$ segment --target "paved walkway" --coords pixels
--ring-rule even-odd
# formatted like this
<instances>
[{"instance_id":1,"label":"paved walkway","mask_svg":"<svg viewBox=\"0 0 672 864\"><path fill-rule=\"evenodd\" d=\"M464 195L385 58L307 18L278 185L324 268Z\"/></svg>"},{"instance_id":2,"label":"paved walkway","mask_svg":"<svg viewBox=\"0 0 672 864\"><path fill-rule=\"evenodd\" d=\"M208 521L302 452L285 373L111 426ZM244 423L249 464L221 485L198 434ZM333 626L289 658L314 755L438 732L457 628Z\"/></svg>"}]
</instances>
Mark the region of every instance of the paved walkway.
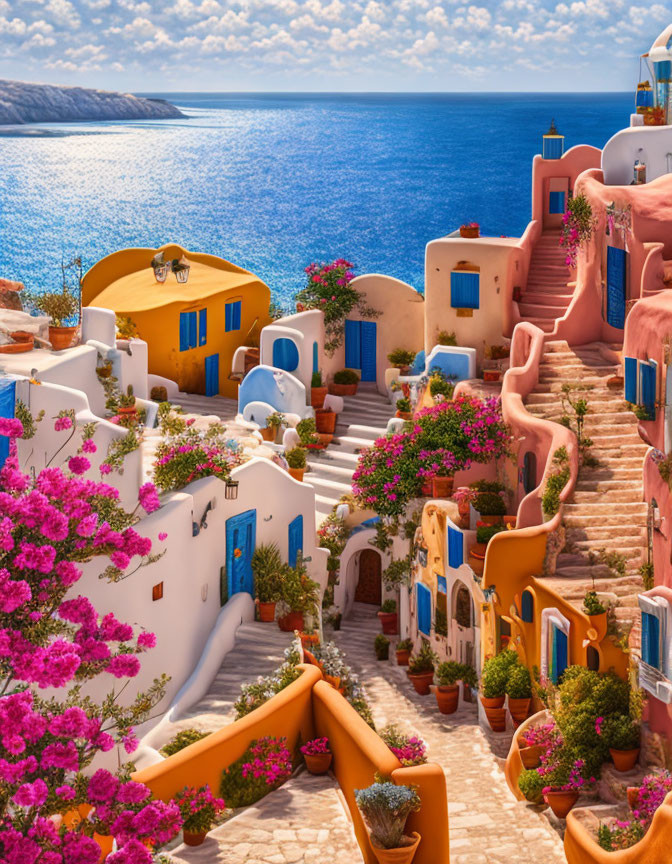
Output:
<instances>
[{"instance_id":1,"label":"paved walkway","mask_svg":"<svg viewBox=\"0 0 672 864\"><path fill-rule=\"evenodd\" d=\"M328 864L362 864L363 860L341 800L337 784L332 775L314 776L303 770L277 790L210 833L202 846L193 848L181 845L171 852L173 860L182 864L209 864L216 861L225 864Z\"/></svg>"},{"instance_id":2,"label":"paved walkway","mask_svg":"<svg viewBox=\"0 0 672 864\"><path fill-rule=\"evenodd\" d=\"M490 736L503 757L509 747L502 747L501 736L488 735L478 725L476 705L461 703L458 712L452 715L440 715L433 696L418 696L393 658L387 663L376 661L373 646L374 639L379 627L374 608L356 604L353 615L344 621L341 630L332 636L346 654L348 662L358 673L367 690L377 728L393 722L408 732L416 732L427 742L429 760L440 763L446 774L449 807L451 864L562 864L566 861L561 838L544 817L530 807L516 800L509 790L497 757L493 752Z\"/></svg>"}]
</instances>

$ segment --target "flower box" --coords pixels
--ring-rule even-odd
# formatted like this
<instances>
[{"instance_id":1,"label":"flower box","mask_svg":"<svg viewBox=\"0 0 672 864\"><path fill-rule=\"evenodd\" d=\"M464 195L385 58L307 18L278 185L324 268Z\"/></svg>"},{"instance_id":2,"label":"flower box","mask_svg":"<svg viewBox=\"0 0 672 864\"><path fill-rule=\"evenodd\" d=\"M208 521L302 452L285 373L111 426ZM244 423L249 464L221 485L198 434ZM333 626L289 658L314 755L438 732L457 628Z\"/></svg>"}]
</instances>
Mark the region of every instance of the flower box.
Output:
<instances>
[{"instance_id":1,"label":"flower box","mask_svg":"<svg viewBox=\"0 0 672 864\"><path fill-rule=\"evenodd\" d=\"M483 382L499 382L501 377L501 370L497 369L483 369Z\"/></svg>"},{"instance_id":2,"label":"flower box","mask_svg":"<svg viewBox=\"0 0 672 864\"><path fill-rule=\"evenodd\" d=\"M465 238L471 239L480 237L480 227L478 224L460 225L460 237Z\"/></svg>"}]
</instances>

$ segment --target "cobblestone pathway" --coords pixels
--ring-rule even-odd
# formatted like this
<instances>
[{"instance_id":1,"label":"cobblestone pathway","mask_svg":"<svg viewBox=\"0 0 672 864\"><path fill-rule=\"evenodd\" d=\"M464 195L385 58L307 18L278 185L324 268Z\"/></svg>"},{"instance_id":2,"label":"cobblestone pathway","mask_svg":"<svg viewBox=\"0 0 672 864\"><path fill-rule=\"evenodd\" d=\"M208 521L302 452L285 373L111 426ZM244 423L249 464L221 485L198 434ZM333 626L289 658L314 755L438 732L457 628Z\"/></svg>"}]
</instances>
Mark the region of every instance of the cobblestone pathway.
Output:
<instances>
[{"instance_id":1,"label":"cobblestone pathway","mask_svg":"<svg viewBox=\"0 0 672 864\"><path fill-rule=\"evenodd\" d=\"M356 604L354 614L343 622L341 630L325 637L337 642L366 687L377 727L394 722L405 730L418 732L427 741L429 760L440 763L446 774L449 807L451 864L562 864L566 861L561 838L544 817L512 796L499 763L508 749L508 739L503 752L493 753L493 746L502 748L501 738L490 743L488 736L478 725L476 705L461 703L458 712L448 716L439 714L434 696L419 697L408 681L405 673L392 659L387 663L375 661L373 644L379 625L372 608Z\"/></svg>"},{"instance_id":2,"label":"cobblestone pathway","mask_svg":"<svg viewBox=\"0 0 672 864\"><path fill-rule=\"evenodd\" d=\"M362 864L363 859L358 847L335 780L331 775L313 776L304 770L292 778L280 788L210 833L201 847L178 846L172 853L173 861L183 864L284 864L324 864L331 861L340 864Z\"/></svg>"}]
</instances>

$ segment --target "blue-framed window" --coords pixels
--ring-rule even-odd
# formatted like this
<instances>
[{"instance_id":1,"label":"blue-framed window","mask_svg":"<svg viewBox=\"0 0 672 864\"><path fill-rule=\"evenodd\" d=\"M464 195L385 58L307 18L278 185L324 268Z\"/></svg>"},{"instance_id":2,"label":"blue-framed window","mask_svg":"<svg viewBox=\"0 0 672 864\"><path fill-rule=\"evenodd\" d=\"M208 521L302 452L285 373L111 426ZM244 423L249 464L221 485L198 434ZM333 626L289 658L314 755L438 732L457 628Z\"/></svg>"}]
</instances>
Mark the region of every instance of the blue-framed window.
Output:
<instances>
[{"instance_id":1,"label":"blue-framed window","mask_svg":"<svg viewBox=\"0 0 672 864\"><path fill-rule=\"evenodd\" d=\"M626 401L636 405L638 401L638 387L637 372L638 362L636 358L630 357L624 357L624 394Z\"/></svg>"},{"instance_id":2,"label":"blue-framed window","mask_svg":"<svg viewBox=\"0 0 672 864\"><path fill-rule=\"evenodd\" d=\"M480 273L471 271L453 271L451 274L451 308L463 308L480 309Z\"/></svg>"},{"instance_id":3,"label":"blue-framed window","mask_svg":"<svg viewBox=\"0 0 672 864\"><path fill-rule=\"evenodd\" d=\"M532 623L534 619L534 599L532 593L526 590L522 592L521 601L521 618L523 622Z\"/></svg>"},{"instance_id":4,"label":"blue-framed window","mask_svg":"<svg viewBox=\"0 0 672 864\"><path fill-rule=\"evenodd\" d=\"M205 345L207 341L207 310L203 309L198 311L181 312L179 324L179 337L180 351L185 351L195 347Z\"/></svg>"},{"instance_id":5,"label":"blue-framed window","mask_svg":"<svg viewBox=\"0 0 672 864\"><path fill-rule=\"evenodd\" d=\"M655 361L650 360L647 362L642 361L639 365L640 375L640 396L641 404L646 408L648 416L647 420L655 420L656 416L657 365Z\"/></svg>"},{"instance_id":6,"label":"blue-framed window","mask_svg":"<svg viewBox=\"0 0 672 864\"><path fill-rule=\"evenodd\" d=\"M225 304L225 332L236 331L241 329L241 321L242 301L238 300L239 301L233 301Z\"/></svg>"},{"instance_id":7,"label":"blue-framed window","mask_svg":"<svg viewBox=\"0 0 672 864\"><path fill-rule=\"evenodd\" d=\"M660 654L660 621L656 616L650 613L642 612L641 643L641 652L642 660L650 666L657 669L661 669Z\"/></svg>"},{"instance_id":8,"label":"blue-framed window","mask_svg":"<svg viewBox=\"0 0 672 864\"><path fill-rule=\"evenodd\" d=\"M464 562L464 555L463 548L464 544L462 531L448 525L448 563L451 568L459 568Z\"/></svg>"},{"instance_id":9,"label":"blue-framed window","mask_svg":"<svg viewBox=\"0 0 672 864\"><path fill-rule=\"evenodd\" d=\"M198 346L204 346L207 342L207 309L201 309L198 314Z\"/></svg>"},{"instance_id":10,"label":"blue-framed window","mask_svg":"<svg viewBox=\"0 0 672 864\"><path fill-rule=\"evenodd\" d=\"M551 191L549 194L549 214L564 214L565 210L566 193L563 191Z\"/></svg>"},{"instance_id":11,"label":"blue-framed window","mask_svg":"<svg viewBox=\"0 0 672 864\"><path fill-rule=\"evenodd\" d=\"M431 591L423 583L416 583L417 619L418 630L425 635L429 636L431 631L431 622L432 616L431 605Z\"/></svg>"}]
</instances>

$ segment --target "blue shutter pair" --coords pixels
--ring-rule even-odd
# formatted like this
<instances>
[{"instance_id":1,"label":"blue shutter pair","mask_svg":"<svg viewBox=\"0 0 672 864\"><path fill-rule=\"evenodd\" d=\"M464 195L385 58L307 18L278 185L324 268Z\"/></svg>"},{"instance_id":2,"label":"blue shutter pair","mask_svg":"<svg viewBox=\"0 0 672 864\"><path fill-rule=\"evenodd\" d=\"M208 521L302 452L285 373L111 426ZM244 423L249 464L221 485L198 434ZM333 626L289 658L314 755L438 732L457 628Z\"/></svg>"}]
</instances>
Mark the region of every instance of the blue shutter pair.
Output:
<instances>
[{"instance_id":1,"label":"blue shutter pair","mask_svg":"<svg viewBox=\"0 0 672 864\"><path fill-rule=\"evenodd\" d=\"M479 294L480 274L476 272L466 271L453 271L451 274L451 308L464 308L479 309L480 305Z\"/></svg>"},{"instance_id":2,"label":"blue shutter pair","mask_svg":"<svg viewBox=\"0 0 672 864\"><path fill-rule=\"evenodd\" d=\"M431 592L423 583L416 583L417 619L418 630L425 635L429 636L431 632Z\"/></svg>"},{"instance_id":3,"label":"blue shutter pair","mask_svg":"<svg viewBox=\"0 0 672 864\"><path fill-rule=\"evenodd\" d=\"M241 329L242 301L234 301L225 304L225 332L236 331Z\"/></svg>"},{"instance_id":4,"label":"blue shutter pair","mask_svg":"<svg viewBox=\"0 0 672 864\"><path fill-rule=\"evenodd\" d=\"M184 312L180 313L180 351L184 351L197 346L197 332L198 328L197 313L195 312Z\"/></svg>"},{"instance_id":5,"label":"blue shutter pair","mask_svg":"<svg viewBox=\"0 0 672 864\"><path fill-rule=\"evenodd\" d=\"M654 615L646 612L642 612L641 645L641 655L644 662L657 669L660 669L660 620Z\"/></svg>"},{"instance_id":6,"label":"blue shutter pair","mask_svg":"<svg viewBox=\"0 0 672 864\"><path fill-rule=\"evenodd\" d=\"M451 568L458 568L464 563L463 548L463 535L461 531L448 525L448 563Z\"/></svg>"}]
</instances>

